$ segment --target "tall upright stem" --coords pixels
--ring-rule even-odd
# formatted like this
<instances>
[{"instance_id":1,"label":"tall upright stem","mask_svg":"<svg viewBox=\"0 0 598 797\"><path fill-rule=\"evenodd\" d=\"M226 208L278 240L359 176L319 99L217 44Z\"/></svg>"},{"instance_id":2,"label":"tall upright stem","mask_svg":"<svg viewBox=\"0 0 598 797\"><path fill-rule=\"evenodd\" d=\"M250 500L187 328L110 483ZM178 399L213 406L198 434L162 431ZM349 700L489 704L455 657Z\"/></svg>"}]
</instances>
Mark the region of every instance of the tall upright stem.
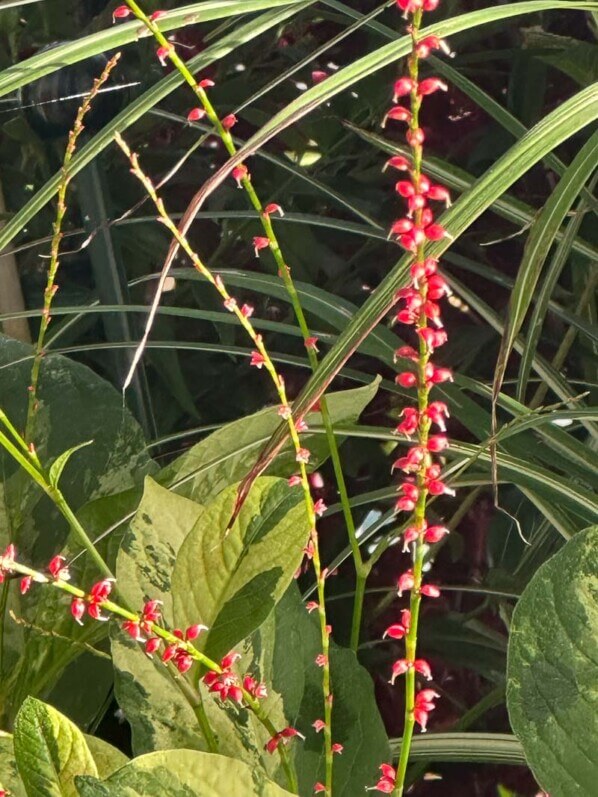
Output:
<instances>
[{"instance_id":1,"label":"tall upright stem","mask_svg":"<svg viewBox=\"0 0 598 797\"><path fill-rule=\"evenodd\" d=\"M288 295L306 346L308 361L313 372L318 367L318 358L315 347L307 344L312 337L290 269L285 260L270 217L253 184L251 174L247 171L239 182L257 213L281 278ZM134 0L126 0L126 4L137 18L145 24L168 55L169 59L193 91L229 155L235 155L237 150L229 128L224 126L207 93L198 83L176 51L175 47L166 39L156 22L149 17ZM322 418L331 455L332 464L355 567L357 578L363 577L364 563L360 549L335 433L326 398L322 396L320 403ZM359 621L361 617L363 596L359 600L357 591L353 613L353 628L357 630L351 633L351 646L353 650L357 649L359 635Z\"/></svg>"}]
</instances>

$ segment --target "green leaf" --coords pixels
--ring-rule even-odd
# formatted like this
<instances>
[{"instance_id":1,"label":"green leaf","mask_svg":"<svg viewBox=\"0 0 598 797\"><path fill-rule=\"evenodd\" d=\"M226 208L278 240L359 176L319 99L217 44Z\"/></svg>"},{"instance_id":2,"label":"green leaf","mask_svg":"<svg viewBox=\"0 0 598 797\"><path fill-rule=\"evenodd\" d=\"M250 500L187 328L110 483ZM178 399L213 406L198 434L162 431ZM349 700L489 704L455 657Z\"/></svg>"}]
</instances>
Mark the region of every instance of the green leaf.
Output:
<instances>
[{"instance_id":1,"label":"green leaf","mask_svg":"<svg viewBox=\"0 0 598 797\"><path fill-rule=\"evenodd\" d=\"M75 467L68 469L68 479L62 479L62 491L72 509L77 512L86 502L129 487L154 467L146 449L142 431L130 412L123 407L121 394L86 366L55 354L48 354L42 361L39 385L39 404L34 437L41 462L55 461L55 476L66 461L59 461L65 450L76 449L83 440L93 439L94 443L78 452ZM3 677L0 681L0 712L4 721L11 724L23 699L29 694L49 700L51 690L58 685L66 668L105 632L96 627L95 632L71 622L64 595L49 589L41 601L35 589L23 597L11 591L11 607L23 624L15 634L15 623L7 616L8 638L4 637ZM0 514L10 530L10 538L25 557L35 565L44 565L66 545L70 554L80 552L80 546L75 538L70 538L67 525L47 496L1 452L3 490ZM18 429L26 428L27 398L33 348L0 335L0 405ZM52 696L52 702L82 723L89 722L107 696L106 674L110 670L100 661L87 659L82 665L91 681L85 701L80 700L76 713L72 713L77 695L71 686L66 688L67 706ZM87 555L76 560L72 576L86 584L97 578L97 571ZM69 682L83 682L74 670L70 669Z\"/></svg>"},{"instance_id":2,"label":"green leaf","mask_svg":"<svg viewBox=\"0 0 598 797\"><path fill-rule=\"evenodd\" d=\"M57 487L64 468L72 455L77 451L87 446L91 445L94 441L86 441L75 446L67 450L61 454L55 459L50 468L48 473L50 485Z\"/></svg>"},{"instance_id":3,"label":"green leaf","mask_svg":"<svg viewBox=\"0 0 598 797\"><path fill-rule=\"evenodd\" d=\"M85 738L86 742L97 768L98 777L102 778L106 778L129 762L129 758L117 748L100 738L85 734Z\"/></svg>"},{"instance_id":4,"label":"green leaf","mask_svg":"<svg viewBox=\"0 0 598 797\"><path fill-rule=\"evenodd\" d=\"M28 59L3 70L0 76L0 97L59 69L124 45L137 42L145 29L136 19L88 35L43 51ZM164 32L189 25L236 16L250 12L275 8L281 6L304 5L303 0L204 0L169 10L167 16L160 20L160 27Z\"/></svg>"},{"instance_id":5,"label":"green leaf","mask_svg":"<svg viewBox=\"0 0 598 797\"><path fill-rule=\"evenodd\" d=\"M221 59L244 43L275 27L304 8L310 5L312 0L299 2L291 0L239 0L233 5L236 14L241 8L249 10L249 5L260 3L267 7L283 5L279 10L274 9L239 27L201 52L186 64L195 75L214 62ZM126 106L114 119L77 151L69 166L69 173L72 177L79 172L113 142L115 132L123 132L184 82L182 76L175 70ZM7 78L6 69L0 77L0 94L9 92L25 82L53 70L58 64L73 63L96 52L104 52L104 47L113 46L100 39L98 51L89 49L89 42L84 38L66 44L65 49L56 48L45 53L46 58L40 71L38 61L30 73L23 72L24 63L32 65L30 61L18 64ZM57 193L62 177L60 170L12 217L0 231L0 251L18 234L27 223ZM140 23L126 23L134 26L132 39L136 38ZM203 10L207 3L202 2L194 5ZM124 26L118 25L107 33L121 30ZM225 2L227 6L232 7L226 0L214 0L219 3Z\"/></svg>"},{"instance_id":6,"label":"green leaf","mask_svg":"<svg viewBox=\"0 0 598 797\"><path fill-rule=\"evenodd\" d=\"M525 765L526 761L522 746L516 737L510 734L467 732L449 732L415 736L412 741L410 760L421 760L437 762L470 762L503 765ZM393 757L398 757L402 739L391 739L391 748Z\"/></svg>"},{"instance_id":7,"label":"green leaf","mask_svg":"<svg viewBox=\"0 0 598 797\"><path fill-rule=\"evenodd\" d=\"M180 494L200 502L205 502L216 496L225 488L241 479L250 468L261 448L278 426L280 419L277 407L270 407L252 415L230 423L208 436L170 464L158 474L157 479ZM361 413L375 396L380 380L375 378L368 386L329 394L327 398L328 406L333 423L343 425L356 422ZM325 436L306 433L305 443L312 453L311 467L318 467L330 454ZM269 473L273 475L288 477L297 470L293 447L289 445L280 454ZM322 424L321 414L315 411L305 418L309 426Z\"/></svg>"},{"instance_id":8,"label":"green leaf","mask_svg":"<svg viewBox=\"0 0 598 797\"><path fill-rule=\"evenodd\" d=\"M598 116L598 85L578 93L546 117L519 141L466 193L441 218L441 222L454 237L458 237L506 190L548 152L589 123ZM335 345L321 361L318 368L294 403L294 411L299 418L316 401L361 342L386 314L392 305L396 290L407 283L410 257L403 257L358 311ZM281 425L270 441L253 471L242 486L241 496L245 494L252 480L267 464L287 438L287 430ZM450 244L445 241L432 244L429 249L430 256L440 256ZM315 88L327 84L327 80ZM328 80L337 78L338 73Z\"/></svg>"},{"instance_id":9,"label":"green leaf","mask_svg":"<svg viewBox=\"0 0 598 797\"><path fill-rule=\"evenodd\" d=\"M172 577L172 590L175 622L181 628L200 622L210 629L199 638L202 649L214 659L219 659L251 633L266 619L287 588L301 562L311 527L301 489L289 487L286 480L264 476L257 481L244 507L237 517L231 529L227 532L236 497L236 486L232 485L209 504L179 549Z\"/></svg>"},{"instance_id":10,"label":"green leaf","mask_svg":"<svg viewBox=\"0 0 598 797\"><path fill-rule=\"evenodd\" d=\"M598 133L597 131L579 151L571 164L567 169L533 225L527 241L523 257L509 303L508 316L495 371L494 382L494 397L498 395L503 381L508 359L532 301L543 266L555 238L573 203L595 168L598 151Z\"/></svg>"},{"instance_id":11,"label":"green leaf","mask_svg":"<svg viewBox=\"0 0 598 797\"><path fill-rule=\"evenodd\" d=\"M78 797L73 778L77 775L86 775L97 776L98 772L83 735L73 723L50 706L30 697L23 704L16 718L14 732L14 749L18 770L25 787L28 797Z\"/></svg>"},{"instance_id":12,"label":"green leaf","mask_svg":"<svg viewBox=\"0 0 598 797\"><path fill-rule=\"evenodd\" d=\"M204 510L201 506L185 498L176 495L147 478L143 496L121 546L116 562L116 576L123 599L132 607L141 607L146 599L163 600L162 612L165 622L172 626L171 576L177 554L184 539L195 525ZM162 664L146 657L136 644L119 631L113 635L111 646L115 671L115 691L118 702L131 726L133 749L137 753L170 747L204 748L204 744L191 706L175 687L166 669Z\"/></svg>"},{"instance_id":13,"label":"green leaf","mask_svg":"<svg viewBox=\"0 0 598 797\"><path fill-rule=\"evenodd\" d=\"M595 743L598 733L598 526L594 526L578 534L536 572L520 599L514 612L509 643L507 677L507 704L512 727L522 744L529 764L543 789L558 797L589 797L594 794L598 775L598 750Z\"/></svg>"},{"instance_id":14,"label":"green leaf","mask_svg":"<svg viewBox=\"0 0 598 797\"><path fill-rule=\"evenodd\" d=\"M316 617L307 613L294 582L278 604L274 613L252 638L254 650L260 651L259 675L271 686L271 691L280 696L287 723L301 731L306 737L305 742L292 747L299 780L300 794L312 795L314 782L324 780L322 736L314 731L312 723L323 715L321 683L322 673L313 661L321 649L320 631ZM354 652L339 647L332 641L330 656L332 684L334 693L333 739L344 746L342 754L334 758L334 794L340 797L363 797L365 788L376 782L379 765L390 760L388 741L376 703L371 676L359 664Z\"/></svg>"},{"instance_id":15,"label":"green leaf","mask_svg":"<svg viewBox=\"0 0 598 797\"><path fill-rule=\"evenodd\" d=\"M539 27L533 27L522 30L525 47L535 51L534 55L545 63L552 65L573 79L581 86L586 86L598 80L598 48L595 44L570 37L548 32Z\"/></svg>"},{"instance_id":16,"label":"green leaf","mask_svg":"<svg viewBox=\"0 0 598 797\"><path fill-rule=\"evenodd\" d=\"M264 777L260 771L250 768L247 764L227 757L183 749L152 753L135 759L103 782L88 777L76 779L80 797L191 797L284 797L290 794Z\"/></svg>"},{"instance_id":17,"label":"green leaf","mask_svg":"<svg viewBox=\"0 0 598 797\"><path fill-rule=\"evenodd\" d=\"M403 36L397 40L381 47L357 60L306 91L273 116L237 152L197 193L186 213L193 217L191 209L196 203L196 210L215 188L226 179L235 165L245 160L271 139L315 109L325 104L342 91L346 91L356 83L408 54L411 48L410 36ZM555 9L581 10L595 8L595 2L570 2L566 0L528 0L528 2L509 3L505 6L494 6L477 11L452 17L422 29L422 35L434 35L445 38L482 25L527 14Z\"/></svg>"},{"instance_id":18,"label":"green leaf","mask_svg":"<svg viewBox=\"0 0 598 797\"><path fill-rule=\"evenodd\" d=\"M13 739L11 734L0 731L0 789L4 789L10 797L26 797L26 791L18 772L14 754Z\"/></svg>"}]
</instances>

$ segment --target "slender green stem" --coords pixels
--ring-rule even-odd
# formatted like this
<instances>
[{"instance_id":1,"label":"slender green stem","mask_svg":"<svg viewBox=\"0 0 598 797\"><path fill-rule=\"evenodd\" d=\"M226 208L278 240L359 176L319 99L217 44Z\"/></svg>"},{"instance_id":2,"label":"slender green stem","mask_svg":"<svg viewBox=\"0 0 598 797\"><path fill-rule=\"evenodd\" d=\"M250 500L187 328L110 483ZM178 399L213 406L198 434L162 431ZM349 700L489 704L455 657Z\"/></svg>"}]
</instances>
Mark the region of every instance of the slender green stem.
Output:
<instances>
[{"instance_id":1,"label":"slender green stem","mask_svg":"<svg viewBox=\"0 0 598 797\"><path fill-rule=\"evenodd\" d=\"M141 169L137 154L132 152L122 137L118 134L114 137L130 162L133 173L141 183L156 206L160 221L169 231L189 258L196 269L218 292L225 306L237 319L255 346L255 364L265 369L271 379L279 397L281 414L287 421L290 435L295 451L309 524L312 530L309 551L316 575L320 600L319 614L323 656L322 660L324 708L327 726L324 732L327 767L327 796L331 796L332 780L332 759L331 720L332 704L329 659L329 634L324 601L324 585L326 573L321 566L316 528L317 516L309 485L305 454L286 393L284 380L280 377L260 335L256 332L246 308L240 307L219 276L215 276L204 263L175 224L157 193L150 179ZM284 752L280 744L281 756Z\"/></svg>"},{"instance_id":2,"label":"slender green stem","mask_svg":"<svg viewBox=\"0 0 598 797\"><path fill-rule=\"evenodd\" d=\"M120 58L120 53L116 53L108 62L99 78L95 80L93 86L78 109L74 124L69 134L63 162L57 196L57 209L51 241L49 266L44 294L44 302L34 356L30 381L27 414L24 439L29 442L33 439L35 417L38 405L38 387L41 364L44 354L44 343L47 330L51 320L51 310L53 299L58 289L56 282L60 261L60 246L63 234L62 227L67 208L66 203L66 192L71 179L69 167L77 146L78 139L84 129L84 120L101 88L105 84Z\"/></svg>"},{"instance_id":3,"label":"slender green stem","mask_svg":"<svg viewBox=\"0 0 598 797\"><path fill-rule=\"evenodd\" d=\"M231 157L237 153L233 138L229 130L224 127L206 92L198 83L176 51L175 47L165 37L156 23L148 17L134 0L125 0L128 6L136 17L146 25L160 45L165 48L171 62L191 88L223 143L226 150ZM289 296L293 310L301 331L304 341L308 342L311 336L304 312L288 265L285 260L271 220L252 183L251 175L247 172L240 182L259 218L266 236L280 276ZM360 551L336 438L325 396L321 396L320 403L321 411L343 513L357 573L362 569L363 559ZM318 360L315 348L306 345L308 358L312 372L317 368ZM361 617L362 605L356 603L354 607L354 616ZM357 634L357 642L352 641L352 646L355 651L359 640Z\"/></svg>"},{"instance_id":4,"label":"slender green stem","mask_svg":"<svg viewBox=\"0 0 598 797\"><path fill-rule=\"evenodd\" d=\"M45 585L59 590L74 598L86 600L90 597L81 589L62 579L53 579L41 572L15 561L3 562L3 575L18 575L30 577L35 584ZM198 650L191 642L182 640L167 629L154 622L145 622L147 633L158 637L168 645L175 645L183 650L207 669L219 673L223 672L220 665ZM264 712L263 708L253 696L243 689L244 702L271 736L277 731ZM139 615L111 600L106 600L99 603L100 608L111 615L139 624L142 619ZM289 787L296 792L297 788L296 772L282 743L278 748L283 768L287 776ZM212 731L206 727L206 740L208 745L217 744ZM197 695L191 701L193 706L197 706ZM184 679L177 678L180 687ZM203 728L197 713L199 725ZM185 685L192 689L186 681Z\"/></svg>"}]
</instances>

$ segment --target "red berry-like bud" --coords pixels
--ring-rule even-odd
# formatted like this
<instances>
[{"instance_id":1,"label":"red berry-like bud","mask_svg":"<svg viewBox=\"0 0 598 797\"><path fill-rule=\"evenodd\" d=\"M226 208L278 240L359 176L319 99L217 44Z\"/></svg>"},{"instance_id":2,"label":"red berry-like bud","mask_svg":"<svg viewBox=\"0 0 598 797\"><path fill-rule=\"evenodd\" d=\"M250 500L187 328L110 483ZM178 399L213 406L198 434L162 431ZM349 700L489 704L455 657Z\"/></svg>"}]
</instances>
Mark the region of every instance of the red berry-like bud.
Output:
<instances>
[{"instance_id":1,"label":"red berry-like bud","mask_svg":"<svg viewBox=\"0 0 598 797\"><path fill-rule=\"evenodd\" d=\"M384 171L387 167L391 167L400 171L407 171L412 167L408 159L402 156L392 156L385 164L383 169Z\"/></svg>"},{"instance_id":2,"label":"red berry-like bud","mask_svg":"<svg viewBox=\"0 0 598 797\"><path fill-rule=\"evenodd\" d=\"M157 637L151 637L145 642L144 649L147 655L151 656L159 649L160 645L160 639Z\"/></svg>"},{"instance_id":3,"label":"red berry-like bud","mask_svg":"<svg viewBox=\"0 0 598 797\"><path fill-rule=\"evenodd\" d=\"M328 77L328 73L322 70L314 70L311 74L312 81L314 85L322 82Z\"/></svg>"},{"instance_id":4,"label":"red berry-like bud","mask_svg":"<svg viewBox=\"0 0 598 797\"><path fill-rule=\"evenodd\" d=\"M409 123L411 120L411 112L407 109L401 106L395 106L390 109L385 115L382 122L381 126L384 128L386 126L386 122L390 120Z\"/></svg>"},{"instance_id":5,"label":"red berry-like bud","mask_svg":"<svg viewBox=\"0 0 598 797\"><path fill-rule=\"evenodd\" d=\"M435 435L428 438L428 449L430 452L437 453L441 452L449 447L449 442L446 436L442 435Z\"/></svg>"},{"instance_id":6,"label":"red berry-like bud","mask_svg":"<svg viewBox=\"0 0 598 797\"><path fill-rule=\"evenodd\" d=\"M423 585L420 590L421 594L427 597L434 598L439 597L441 593L439 588L437 586L428 584L429 585Z\"/></svg>"},{"instance_id":7,"label":"red berry-like bud","mask_svg":"<svg viewBox=\"0 0 598 797\"><path fill-rule=\"evenodd\" d=\"M431 526L425 530L424 538L425 542L429 544L433 544L437 543L442 540L445 536L449 534L449 529L442 526L436 525L438 526Z\"/></svg>"},{"instance_id":8,"label":"red berry-like bud","mask_svg":"<svg viewBox=\"0 0 598 797\"><path fill-rule=\"evenodd\" d=\"M417 383L417 379L416 375L410 372L404 372L397 375L394 381L401 386L407 388L415 387Z\"/></svg>"},{"instance_id":9,"label":"red berry-like bud","mask_svg":"<svg viewBox=\"0 0 598 797\"><path fill-rule=\"evenodd\" d=\"M408 95L415 89L416 85L415 81L410 78L406 77L402 77L397 80L394 85L394 92L393 96L395 103L400 97Z\"/></svg>"},{"instance_id":10,"label":"red berry-like bud","mask_svg":"<svg viewBox=\"0 0 598 797\"><path fill-rule=\"evenodd\" d=\"M232 129L236 124L238 120L234 114L229 114L221 120L222 127L228 131Z\"/></svg>"},{"instance_id":11,"label":"red berry-like bud","mask_svg":"<svg viewBox=\"0 0 598 797\"><path fill-rule=\"evenodd\" d=\"M440 201L444 202L448 208L451 204L451 198L449 190L443 186L437 185L432 185L427 192L429 199L436 201Z\"/></svg>"},{"instance_id":12,"label":"red berry-like bud","mask_svg":"<svg viewBox=\"0 0 598 797\"><path fill-rule=\"evenodd\" d=\"M70 610L72 615L76 622L82 625L82 618L85 612L86 606L85 601L81 598L75 597L71 602Z\"/></svg>"},{"instance_id":13,"label":"red berry-like bud","mask_svg":"<svg viewBox=\"0 0 598 797\"><path fill-rule=\"evenodd\" d=\"M196 107L191 109L187 115L187 120L190 122L199 121L205 116L205 112L203 108Z\"/></svg>"},{"instance_id":14,"label":"red berry-like bud","mask_svg":"<svg viewBox=\"0 0 598 797\"><path fill-rule=\"evenodd\" d=\"M132 13L128 6L122 5L116 8L113 12L112 16L113 22L119 19L123 19L128 17Z\"/></svg>"},{"instance_id":15,"label":"red berry-like bud","mask_svg":"<svg viewBox=\"0 0 598 797\"><path fill-rule=\"evenodd\" d=\"M396 192L401 196L405 198L412 197L416 192L414 185L409 181L400 181L396 183L395 188Z\"/></svg>"},{"instance_id":16,"label":"red berry-like bud","mask_svg":"<svg viewBox=\"0 0 598 797\"><path fill-rule=\"evenodd\" d=\"M249 176L249 173L247 168L244 164L240 164L233 169L231 174L233 178L237 183L238 187L241 188L242 186L242 180Z\"/></svg>"},{"instance_id":17,"label":"red berry-like bud","mask_svg":"<svg viewBox=\"0 0 598 797\"><path fill-rule=\"evenodd\" d=\"M448 91L448 85L438 78L429 78L420 82L418 86L418 94L421 96L429 95L439 90Z\"/></svg>"},{"instance_id":18,"label":"red berry-like bud","mask_svg":"<svg viewBox=\"0 0 598 797\"><path fill-rule=\"evenodd\" d=\"M418 128L408 130L406 135L407 141L411 147L419 146L423 144L425 140L425 134L422 128Z\"/></svg>"}]
</instances>

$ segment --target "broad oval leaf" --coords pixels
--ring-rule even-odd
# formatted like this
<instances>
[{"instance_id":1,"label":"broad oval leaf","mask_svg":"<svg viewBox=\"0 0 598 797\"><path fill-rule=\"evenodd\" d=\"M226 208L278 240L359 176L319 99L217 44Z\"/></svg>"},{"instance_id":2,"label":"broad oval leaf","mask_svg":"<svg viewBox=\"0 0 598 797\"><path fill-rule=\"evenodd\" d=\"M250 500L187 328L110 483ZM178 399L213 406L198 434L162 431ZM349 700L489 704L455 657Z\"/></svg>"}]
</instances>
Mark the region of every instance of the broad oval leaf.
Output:
<instances>
[{"instance_id":1,"label":"broad oval leaf","mask_svg":"<svg viewBox=\"0 0 598 797\"><path fill-rule=\"evenodd\" d=\"M204 651L213 658L220 658L251 633L266 619L286 590L300 564L311 528L301 488L290 488L285 480L269 476L257 480L245 505L227 534L227 529L236 497L236 484L225 490L209 505L181 546L172 577L172 590L175 622L180 628L201 622L209 628L201 640Z\"/></svg>"},{"instance_id":2,"label":"broad oval leaf","mask_svg":"<svg viewBox=\"0 0 598 797\"><path fill-rule=\"evenodd\" d=\"M507 676L507 702L512 728L522 744L529 764L543 789L556 797L589 797L595 793L598 780L598 750L596 743L598 732L598 526L593 526L575 536L551 559L538 570L526 588L514 612L509 644Z\"/></svg>"},{"instance_id":3,"label":"broad oval leaf","mask_svg":"<svg viewBox=\"0 0 598 797\"><path fill-rule=\"evenodd\" d=\"M14 748L16 763L28 797L77 797L77 790L74 783L75 775L84 775L97 776L98 771L83 735L71 721L47 704L30 697L25 700L16 718L14 732Z\"/></svg>"},{"instance_id":4,"label":"broad oval leaf","mask_svg":"<svg viewBox=\"0 0 598 797\"><path fill-rule=\"evenodd\" d=\"M219 755L187 750L172 750L153 753L137 758L103 781L88 777L77 778L77 785L80 797L181 797L188 794L197 797L285 797L291 794L265 778L261 772L240 761Z\"/></svg>"},{"instance_id":5,"label":"broad oval leaf","mask_svg":"<svg viewBox=\"0 0 598 797\"><path fill-rule=\"evenodd\" d=\"M6 793L12 797L26 797L26 792L22 781L19 775L14 755L13 738L11 734L0 731L0 790L4 789Z\"/></svg>"},{"instance_id":6,"label":"broad oval leaf","mask_svg":"<svg viewBox=\"0 0 598 797\"><path fill-rule=\"evenodd\" d=\"M322 735L315 732L311 724L323 715L322 671L315 663L315 657L321 650L320 630L316 616L308 614L301 599L297 585L293 582L268 620L251 638L253 651L258 653L258 660L252 663L250 670L258 673L271 689L272 697L279 694L286 721L306 736L306 741L291 748L297 770L300 795L311 795L314 782L325 780ZM343 754L334 758L334 793L336 797L363 797L365 790L376 782L380 764L391 760L387 736L377 707L371 676L358 662L354 653L331 642L330 656L331 674L334 692L333 740L343 745Z\"/></svg>"},{"instance_id":7,"label":"broad oval leaf","mask_svg":"<svg viewBox=\"0 0 598 797\"><path fill-rule=\"evenodd\" d=\"M277 428L280 420L277 407L269 407L252 415L227 424L198 443L163 469L157 477L161 484L167 485L179 494L200 502L206 502L233 483L238 481L247 473L264 443ZM333 424L342 426L356 422L362 412L374 397L381 381L377 377L367 386L326 395L328 408ZM311 452L310 467L318 467L329 455L328 443L324 436L307 432L302 438ZM281 451L269 473L278 476L289 476L297 470L294 449L290 445ZM309 427L322 424L321 412L312 412L305 417Z\"/></svg>"}]
</instances>

